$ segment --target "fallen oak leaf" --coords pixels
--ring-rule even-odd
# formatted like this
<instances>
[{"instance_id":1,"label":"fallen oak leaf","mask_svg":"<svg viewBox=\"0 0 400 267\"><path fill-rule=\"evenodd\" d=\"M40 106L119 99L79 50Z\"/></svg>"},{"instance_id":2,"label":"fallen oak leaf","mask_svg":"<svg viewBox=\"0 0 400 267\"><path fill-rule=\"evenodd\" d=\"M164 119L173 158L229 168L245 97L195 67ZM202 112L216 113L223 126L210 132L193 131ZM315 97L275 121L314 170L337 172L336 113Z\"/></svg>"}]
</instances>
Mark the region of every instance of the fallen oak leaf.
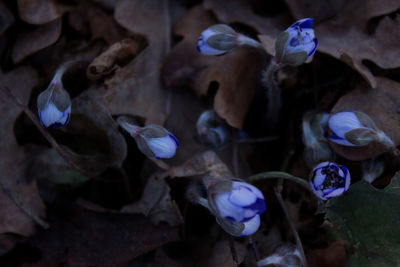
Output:
<instances>
[{"instance_id":1,"label":"fallen oak leaf","mask_svg":"<svg viewBox=\"0 0 400 267\"><path fill-rule=\"evenodd\" d=\"M38 233L35 237L30 240L29 244L34 247L42 250L42 256L40 260L36 262L32 262L29 266L58 266L61 264L66 264L70 266L103 266L105 267L126 266L135 258L167 243L179 240L179 228L162 225L155 226L147 219L143 215L129 214L120 214L104 211L102 212L89 210L69 202L57 202L48 212L49 220L52 226L49 230Z\"/></svg>"},{"instance_id":2,"label":"fallen oak leaf","mask_svg":"<svg viewBox=\"0 0 400 267\"><path fill-rule=\"evenodd\" d=\"M62 24L61 19L59 19L43 25L37 26L34 30L27 32L21 32L18 36L13 48L12 57L14 64L17 64L21 62L26 58L31 55L53 44L57 41L60 36L61 32Z\"/></svg>"},{"instance_id":3,"label":"fallen oak leaf","mask_svg":"<svg viewBox=\"0 0 400 267\"><path fill-rule=\"evenodd\" d=\"M87 0L79 1L78 6L68 13L68 21L71 26L76 30L82 34L90 35L91 42L100 39L105 41L109 45L113 44L125 38L127 34L125 29L120 26L114 19L112 15L105 12L102 8Z\"/></svg>"},{"instance_id":4,"label":"fallen oak leaf","mask_svg":"<svg viewBox=\"0 0 400 267\"><path fill-rule=\"evenodd\" d=\"M144 215L151 220L153 224L157 225L161 222L167 222L171 226L177 226L183 223L183 218L176 203L171 199L170 192L170 188L165 179L157 177L157 175L153 175L148 179L143 192L141 199L137 202L130 204L124 206L121 210L122 213L140 213Z\"/></svg>"},{"instance_id":5,"label":"fallen oak leaf","mask_svg":"<svg viewBox=\"0 0 400 267\"><path fill-rule=\"evenodd\" d=\"M53 0L18 0L18 10L20 18L24 21L30 24L45 24L55 20L61 17L63 13L70 9L70 7L60 4Z\"/></svg>"},{"instance_id":6,"label":"fallen oak leaf","mask_svg":"<svg viewBox=\"0 0 400 267\"><path fill-rule=\"evenodd\" d=\"M36 186L36 182L28 179L25 175L27 156L22 148L18 145L14 135L13 126L16 119L21 113L24 110L10 99L8 94L5 95L4 86L9 86L13 88L13 93L19 97L23 103L27 103L32 89L38 83L38 77L36 72L32 68L22 67L14 70L6 74L0 73L1 86L0 111L4 116L1 122L0 133L0 170L1 174L0 181L0 215L2 219L0 222L0 234L11 233L27 237L35 234L35 224L38 224L47 229L48 224L41 218L45 216L45 207L41 200ZM11 247L2 248L4 252Z\"/></svg>"},{"instance_id":7,"label":"fallen oak leaf","mask_svg":"<svg viewBox=\"0 0 400 267\"><path fill-rule=\"evenodd\" d=\"M368 35L356 28L348 25L343 26L339 26L330 22L319 25L317 25L315 30L318 34L319 43L318 48L320 52L328 54L342 61L360 73L370 84L373 88L377 88L377 81L367 66L362 63L365 59L373 62L382 68L396 68L400 67L400 59L397 55L398 48L395 44L400 42L400 16L395 19L388 17L384 17L379 23L373 35Z\"/></svg>"},{"instance_id":8,"label":"fallen oak leaf","mask_svg":"<svg viewBox=\"0 0 400 267\"><path fill-rule=\"evenodd\" d=\"M11 12L3 2L0 2L0 22L1 20L0 29L0 35L10 27L15 21L15 19L12 13Z\"/></svg>"},{"instance_id":9,"label":"fallen oak leaf","mask_svg":"<svg viewBox=\"0 0 400 267\"><path fill-rule=\"evenodd\" d=\"M117 123L113 119L104 105L96 98L94 90L88 90L72 100L72 112L69 124L60 130L69 137L63 139L65 143L63 147L69 158L79 169L84 171L83 174L90 177L97 175L109 167L121 167L122 163L126 156L127 150L125 139L119 131Z\"/></svg>"},{"instance_id":10,"label":"fallen oak leaf","mask_svg":"<svg viewBox=\"0 0 400 267\"><path fill-rule=\"evenodd\" d=\"M168 106L168 98L167 93L161 85L160 77L161 65L164 59L166 53L169 49L170 32L169 17L168 10L166 5L160 5L159 1L154 0L150 1L135 1L125 0L119 2L115 9L114 16L117 22L130 31L144 35L148 38L148 46L127 65L122 68L116 70L113 77L105 81L104 87L98 89L97 94L103 103L109 110L112 115L120 115L122 114L141 117L146 119L145 124L156 124L163 125L169 113ZM152 20L147 20L150 16Z\"/></svg>"}]
</instances>

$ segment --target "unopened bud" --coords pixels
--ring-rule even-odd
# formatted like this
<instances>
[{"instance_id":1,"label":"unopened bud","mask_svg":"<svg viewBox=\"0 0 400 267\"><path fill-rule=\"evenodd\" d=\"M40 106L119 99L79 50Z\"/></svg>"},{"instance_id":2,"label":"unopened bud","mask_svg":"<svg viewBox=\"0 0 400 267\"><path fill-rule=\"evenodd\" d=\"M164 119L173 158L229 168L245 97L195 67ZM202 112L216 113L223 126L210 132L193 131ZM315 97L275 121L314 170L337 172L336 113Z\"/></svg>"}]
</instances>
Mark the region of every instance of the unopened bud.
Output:
<instances>
[{"instance_id":1,"label":"unopened bud","mask_svg":"<svg viewBox=\"0 0 400 267\"><path fill-rule=\"evenodd\" d=\"M151 158L161 159L162 158L171 158L175 155L177 147L179 146L179 142L174 135L161 126L157 125L149 125L142 127L132 124L127 117L121 117L116 120L122 128L131 134L131 135L135 140L137 144L140 151L148 157Z\"/></svg>"},{"instance_id":2,"label":"unopened bud","mask_svg":"<svg viewBox=\"0 0 400 267\"><path fill-rule=\"evenodd\" d=\"M238 33L233 29L229 26L224 24L217 24L211 26L202 32L197 42L197 49L201 54L208 55L222 55L227 53L234 49L236 46L243 45L247 45L255 47L260 48L262 47L260 43L244 35Z\"/></svg>"},{"instance_id":3,"label":"unopened bud","mask_svg":"<svg viewBox=\"0 0 400 267\"><path fill-rule=\"evenodd\" d=\"M196 124L196 129L202 143L216 148L219 147L225 143L227 139L227 130L228 132L227 126L221 118L212 110L207 110L202 113L199 117Z\"/></svg>"},{"instance_id":4,"label":"unopened bud","mask_svg":"<svg viewBox=\"0 0 400 267\"><path fill-rule=\"evenodd\" d=\"M330 140L335 143L346 146L364 146L368 145L373 142L377 142L382 144L389 148L395 147L392 140L383 132L377 128L373 120L369 116L362 112L358 111L345 111L334 114L330 117L328 122L331 133Z\"/></svg>"},{"instance_id":5,"label":"unopened bud","mask_svg":"<svg viewBox=\"0 0 400 267\"><path fill-rule=\"evenodd\" d=\"M67 124L69 120L71 112L71 100L68 92L64 89L62 81L62 77L68 63L66 63L57 70L55 75L52 80L47 89L40 93L37 99L37 105L38 113L40 120L41 124L46 127L53 126L53 128L58 128L62 126Z\"/></svg>"},{"instance_id":6,"label":"unopened bud","mask_svg":"<svg viewBox=\"0 0 400 267\"><path fill-rule=\"evenodd\" d=\"M300 20L296 22L278 36L275 45L275 49L276 53L275 58L276 62L281 64L293 66L298 66L304 63L315 53L318 43L318 41L315 37L314 32L312 28L313 20L312 18L306 18Z\"/></svg>"}]
</instances>

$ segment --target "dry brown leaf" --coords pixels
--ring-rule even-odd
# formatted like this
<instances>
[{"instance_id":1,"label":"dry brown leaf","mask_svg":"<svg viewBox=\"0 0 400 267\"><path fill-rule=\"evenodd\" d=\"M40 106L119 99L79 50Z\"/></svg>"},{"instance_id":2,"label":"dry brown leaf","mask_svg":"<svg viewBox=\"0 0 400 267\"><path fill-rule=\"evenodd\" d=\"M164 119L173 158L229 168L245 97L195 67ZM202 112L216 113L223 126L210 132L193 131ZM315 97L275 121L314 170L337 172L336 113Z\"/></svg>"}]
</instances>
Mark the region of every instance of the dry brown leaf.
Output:
<instances>
[{"instance_id":1,"label":"dry brown leaf","mask_svg":"<svg viewBox=\"0 0 400 267\"><path fill-rule=\"evenodd\" d=\"M113 115L118 115L122 114L135 116L139 116L146 119L146 124L163 124L168 116L168 95L161 85L160 76L160 69L165 55L169 48L170 31L169 18L167 6L161 5L159 1L154 0L148 1L130 1L125 0L119 2L115 10L114 16L118 23L130 31L144 35L148 37L149 44L147 48L125 67L117 70L112 78L105 82L105 88L98 89L98 94Z\"/></svg>"},{"instance_id":2,"label":"dry brown leaf","mask_svg":"<svg viewBox=\"0 0 400 267\"><path fill-rule=\"evenodd\" d=\"M90 174L97 175L109 167L120 167L127 154L127 149L125 139L119 131L118 126L104 105L97 99L93 90L89 90L84 92L78 97L72 100L72 112L70 121L66 127L62 128L62 131L67 134L69 138L64 139L68 142L66 148L70 158L83 169Z\"/></svg>"},{"instance_id":3,"label":"dry brown leaf","mask_svg":"<svg viewBox=\"0 0 400 267\"><path fill-rule=\"evenodd\" d=\"M171 199L170 192L170 188L165 179L159 178L155 175L154 175L148 179L141 198L138 202L136 202L125 206L120 210L124 213L140 213L144 215L152 221L156 225L162 222L167 222L171 226L175 226L179 225L183 223L183 218L176 203Z\"/></svg>"},{"instance_id":4,"label":"dry brown leaf","mask_svg":"<svg viewBox=\"0 0 400 267\"><path fill-rule=\"evenodd\" d=\"M16 42L13 48L12 55L13 63L17 64L24 60L27 57L55 43L58 39L61 33L62 23L60 19L51 22L47 24L38 26L34 30L27 32L23 32L18 35Z\"/></svg>"},{"instance_id":5,"label":"dry brown leaf","mask_svg":"<svg viewBox=\"0 0 400 267\"><path fill-rule=\"evenodd\" d=\"M0 35L15 22L15 19L12 13L11 12L3 2L0 2L0 22L1 20L0 27Z\"/></svg>"},{"instance_id":6,"label":"dry brown leaf","mask_svg":"<svg viewBox=\"0 0 400 267\"><path fill-rule=\"evenodd\" d=\"M378 128L384 132L392 139L397 147L400 143L400 84L389 79L377 77L377 90L372 89L366 84L360 86L356 89L341 97L331 111L331 115L338 112L352 110L362 111L371 117ZM345 158L352 160L364 160L378 155L382 153L386 150L385 148L374 144L363 147L351 147L338 145L330 142L332 149L338 154Z\"/></svg>"},{"instance_id":7,"label":"dry brown leaf","mask_svg":"<svg viewBox=\"0 0 400 267\"><path fill-rule=\"evenodd\" d=\"M30 245L41 250L42 256L38 261L30 263L29 266L94 266L111 267L128 266L133 259L143 254L161 246L169 242L173 242L179 240L179 228L165 225L154 226L151 222L142 215L124 214L118 214L107 212L96 212L82 208L70 202L64 203L56 203L55 208L49 211L49 218L52 223L52 227L48 230L37 235L30 241ZM60 217L60 210L62 214Z\"/></svg>"},{"instance_id":8,"label":"dry brown leaf","mask_svg":"<svg viewBox=\"0 0 400 267\"><path fill-rule=\"evenodd\" d=\"M89 79L94 80L98 80L103 76L108 74L115 70L116 66L115 65L117 61L122 60L128 58L133 58L139 51L139 44L131 39L125 39L121 41L112 45L105 51L100 55L94 59L92 63L88 66L87 71L87 75Z\"/></svg>"},{"instance_id":9,"label":"dry brown leaf","mask_svg":"<svg viewBox=\"0 0 400 267\"><path fill-rule=\"evenodd\" d=\"M398 57L398 47L396 44L400 42L400 16L395 19L388 17L384 17L380 22L373 35L369 35L365 34L356 28L349 26L339 26L330 22L317 26L316 29L319 41L318 50L321 52L326 53L344 62L359 72L370 84L374 89L377 85L376 80L372 73L363 63L364 60L370 60L382 68L395 68L400 67L400 57Z\"/></svg>"},{"instance_id":10,"label":"dry brown leaf","mask_svg":"<svg viewBox=\"0 0 400 267\"><path fill-rule=\"evenodd\" d=\"M69 23L74 29L83 34L87 34L90 32L91 41L101 39L105 41L110 45L115 43L126 37L126 31L116 22L111 14L107 14L103 9L96 5L88 1L79 1L79 5L74 10L70 12L68 17Z\"/></svg>"},{"instance_id":11,"label":"dry brown leaf","mask_svg":"<svg viewBox=\"0 0 400 267\"><path fill-rule=\"evenodd\" d=\"M282 31L285 24L290 18L287 14L283 14L282 16L266 17L261 16L255 13L251 1L241 0L225 0L221 1L205 0L203 4L204 8L213 10L219 20L224 23L242 23L250 26L261 34L267 34L272 36L276 36Z\"/></svg>"},{"instance_id":12,"label":"dry brown leaf","mask_svg":"<svg viewBox=\"0 0 400 267\"><path fill-rule=\"evenodd\" d=\"M45 216L45 207L41 200L36 186L36 182L29 177L25 177L25 172L27 157L22 148L19 147L14 135L13 126L15 121L22 111L9 97L1 92L0 103L0 110L2 117L0 131L0 171L1 175L0 180L0 215L2 219L0 221L0 234L9 233L25 236L31 236L35 231L35 224L39 223L46 226L41 217ZM6 74L0 73L0 78L1 82L10 88L13 94L17 96L24 104L28 103L31 91L38 81L38 75L32 68L22 67L16 69L11 72Z\"/></svg>"},{"instance_id":13,"label":"dry brown leaf","mask_svg":"<svg viewBox=\"0 0 400 267\"><path fill-rule=\"evenodd\" d=\"M209 26L217 22L210 13L197 6L188 12L181 20L177 22L174 33L180 35L184 35L184 39L174 47L170 54L164 67L163 79L168 87L190 87L199 95L207 95L210 85L214 84L218 89L214 99L214 109L220 117L224 118L230 125L237 128L241 128L250 105L253 99L254 90L260 79L260 72L266 62L263 52L253 48L245 47L239 47L229 54L219 57L213 57L202 55L196 51L196 41L202 31Z\"/></svg>"},{"instance_id":14,"label":"dry brown leaf","mask_svg":"<svg viewBox=\"0 0 400 267\"><path fill-rule=\"evenodd\" d=\"M337 25L354 25L362 29L364 29L368 20L374 17L380 16L391 13L400 8L400 3L396 0L383 0L378 2L373 0L357 0L353 1L337 0L330 0L326 1L322 0L314 1L316 0L285 0L291 12L296 19L301 19L307 17L311 17L315 19L317 23L329 19Z\"/></svg>"},{"instance_id":15,"label":"dry brown leaf","mask_svg":"<svg viewBox=\"0 0 400 267\"><path fill-rule=\"evenodd\" d=\"M229 178L234 177L226 165L221 161L215 152L211 151L207 151L205 152L194 156L183 164L179 166L173 167L168 170L168 175L173 178L176 177L187 177L207 174L213 177L218 178Z\"/></svg>"},{"instance_id":16,"label":"dry brown leaf","mask_svg":"<svg viewBox=\"0 0 400 267\"><path fill-rule=\"evenodd\" d=\"M24 21L30 24L45 24L57 19L61 17L61 16L70 8L57 2L53 0L18 0L18 9L20 18Z\"/></svg>"}]
</instances>

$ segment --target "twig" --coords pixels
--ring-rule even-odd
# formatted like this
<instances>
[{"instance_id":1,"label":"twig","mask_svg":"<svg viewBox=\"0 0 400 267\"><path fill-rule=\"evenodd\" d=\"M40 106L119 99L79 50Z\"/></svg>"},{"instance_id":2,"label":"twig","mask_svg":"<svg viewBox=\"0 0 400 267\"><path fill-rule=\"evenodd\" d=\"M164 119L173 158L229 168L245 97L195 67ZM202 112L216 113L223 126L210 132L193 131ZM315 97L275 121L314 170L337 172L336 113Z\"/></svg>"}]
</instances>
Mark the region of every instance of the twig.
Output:
<instances>
[{"instance_id":1,"label":"twig","mask_svg":"<svg viewBox=\"0 0 400 267\"><path fill-rule=\"evenodd\" d=\"M75 163L70 157L68 152L58 144L54 138L50 134L42 125L34 113L25 105L24 105L20 99L16 97L6 85L0 82L0 87L3 92L18 106L19 106L32 121L46 139L52 146L68 164L82 174L90 178L92 175Z\"/></svg>"},{"instance_id":2,"label":"twig","mask_svg":"<svg viewBox=\"0 0 400 267\"><path fill-rule=\"evenodd\" d=\"M286 217L292 232L295 238L297 247L300 253L302 259L303 265L303 267L307 267L307 263L306 258L302 244L300 238L293 221L290 216L283 199L281 193L283 186L282 188L282 183L279 183L278 184L274 189L276 197ZM283 182L283 180L280 180L280 182Z\"/></svg>"},{"instance_id":3,"label":"twig","mask_svg":"<svg viewBox=\"0 0 400 267\"><path fill-rule=\"evenodd\" d=\"M309 184L303 179L284 172L272 171L268 172L266 172L257 174L249 177L245 180L248 182L254 182L259 180L268 179L284 179L292 181L299 184L305 188L312 193L312 190Z\"/></svg>"}]
</instances>

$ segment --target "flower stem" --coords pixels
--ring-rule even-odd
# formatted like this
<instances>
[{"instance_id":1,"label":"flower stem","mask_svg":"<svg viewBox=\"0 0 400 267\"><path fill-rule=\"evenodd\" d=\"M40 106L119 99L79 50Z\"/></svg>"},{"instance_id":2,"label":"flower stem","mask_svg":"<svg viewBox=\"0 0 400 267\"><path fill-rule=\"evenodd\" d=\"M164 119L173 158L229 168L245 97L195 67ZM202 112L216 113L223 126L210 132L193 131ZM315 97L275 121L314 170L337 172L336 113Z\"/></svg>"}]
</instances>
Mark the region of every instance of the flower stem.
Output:
<instances>
[{"instance_id":1,"label":"flower stem","mask_svg":"<svg viewBox=\"0 0 400 267\"><path fill-rule=\"evenodd\" d=\"M272 58L268 66L266 71L263 76L263 83L266 88L267 100L267 109L266 118L268 123L274 126L277 122L279 118L281 107L281 90L276 80L275 76L276 72L282 67Z\"/></svg>"},{"instance_id":2,"label":"flower stem","mask_svg":"<svg viewBox=\"0 0 400 267\"><path fill-rule=\"evenodd\" d=\"M287 209L281 194L282 188L282 184L277 184L279 185L275 187L275 194L278 201L286 217L293 234L296 241L297 248L299 251L302 259L303 267L307 267L307 262L302 243L294 223L290 216L289 212Z\"/></svg>"},{"instance_id":3,"label":"flower stem","mask_svg":"<svg viewBox=\"0 0 400 267\"><path fill-rule=\"evenodd\" d=\"M271 171L269 172L265 172L254 175L246 179L247 182L254 182L259 180L270 179L284 179L292 181L299 184L308 190L312 193L312 190L310 186L307 181L299 177L294 176L285 172Z\"/></svg>"}]
</instances>

